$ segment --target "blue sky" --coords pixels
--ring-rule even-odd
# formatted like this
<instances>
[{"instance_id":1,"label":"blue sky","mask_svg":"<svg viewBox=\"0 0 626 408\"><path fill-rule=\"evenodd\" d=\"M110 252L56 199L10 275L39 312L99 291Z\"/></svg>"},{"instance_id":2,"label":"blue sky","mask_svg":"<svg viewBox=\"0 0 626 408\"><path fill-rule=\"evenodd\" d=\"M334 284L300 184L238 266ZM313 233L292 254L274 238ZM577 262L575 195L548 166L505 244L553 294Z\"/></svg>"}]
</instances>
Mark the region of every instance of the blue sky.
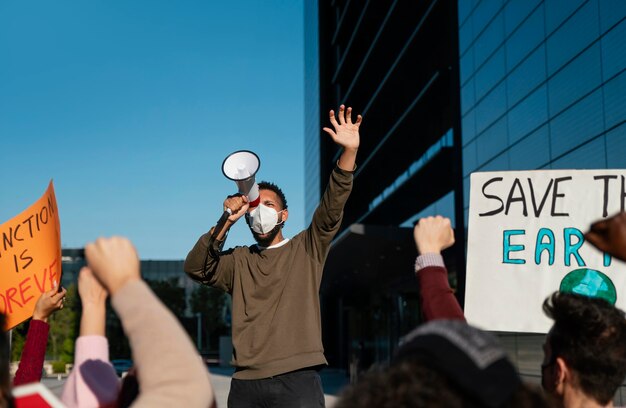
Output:
<instances>
[{"instance_id":1,"label":"blue sky","mask_svg":"<svg viewBox=\"0 0 626 408\"><path fill-rule=\"evenodd\" d=\"M142 259L183 259L196 241L220 216L225 196L236 191L236 185L221 175L221 162L231 152L242 149L254 150L262 159L258 179L273 181L282 187L289 202L290 216L284 231L290 237L304 228L303 1L286 0L267 2L245 0L234 2L208 1L30 1L4 0L0 6L0 224L21 212L43 194L50 178L54 180L61 221L63 248L80 247L99 236L123 235L133 239ZM252 243L252 238L243 221L234 226L226 245L232 246Z\"/></svg>"}]
</instances>

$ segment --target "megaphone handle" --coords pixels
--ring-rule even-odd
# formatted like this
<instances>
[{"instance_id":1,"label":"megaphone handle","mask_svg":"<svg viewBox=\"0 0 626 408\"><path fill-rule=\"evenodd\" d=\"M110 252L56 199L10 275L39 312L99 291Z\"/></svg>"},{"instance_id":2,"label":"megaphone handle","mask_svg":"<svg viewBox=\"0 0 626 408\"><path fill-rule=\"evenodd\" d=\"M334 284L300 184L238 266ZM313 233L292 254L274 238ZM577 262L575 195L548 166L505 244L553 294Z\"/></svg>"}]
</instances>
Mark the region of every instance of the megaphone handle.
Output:
<instances>
[{"instance_id":1,"label":"megaphone handle","mask_svg":"<svg viewBox=\"0 0 626 408\"><path fill-rule=\"evenodd\" d=\"M213 239L216 239L217 237L223 229L228 219L228 218L232 213L232 212L228 207L223 213L219 219L214 229L212 236Z\"/></svg>"}]
</instances>

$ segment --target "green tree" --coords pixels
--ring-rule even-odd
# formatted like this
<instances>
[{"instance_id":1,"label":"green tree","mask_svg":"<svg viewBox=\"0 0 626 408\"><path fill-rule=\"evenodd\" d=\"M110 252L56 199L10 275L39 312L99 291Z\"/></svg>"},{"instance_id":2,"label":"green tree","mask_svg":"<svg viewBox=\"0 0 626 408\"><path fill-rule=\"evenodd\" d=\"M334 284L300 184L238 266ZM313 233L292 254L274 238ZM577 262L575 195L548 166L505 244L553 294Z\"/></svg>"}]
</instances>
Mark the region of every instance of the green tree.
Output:
<instances>
[{"instance_id":1,"label":"green tree","mask_svg":"<svg viewBox=\"0 0 626 408\"><path fill-rule=\"evenodd\" d=\"M48 322L50 326L49 337L46 354L55 360L59 360L68 363L73 362L74 352L74 343L78 333L80 313L81 308L77 290L77 285L73 283L67 287L66 299L65 304L63 309L55 312L49 317Z\"/></svg>"},{"instance_id":2,"label":"green tree","mask_svg":"<svg viewBox=\"0 0 626 408\"><path fill-rule=\"evenodd\" d=\"M55 312L49 317L48 322L50 326L46 354L55 360L60 360L66 363L72 362L74 354L74 344L78 329L80 313L80 302L78 297L76 284L72 284L67 288L66 299L63 309ZM19 361L25 344L26 335L31 321L29 320L15 327L12 331L11 348L11 361Z\"/></svg>"},{"instance_id":3,"label":"green tree","mask_svg":"<svg viewBox=\"0 0 626 408\"><path fill-rule=\"evenodd\" d=\"M185 295L185 288L178 286L178 278L171 278L167 280L158 281L152 280L145 280L155 294L172 312L176 316L180 319L184 316L187 305Z\"/></svg>"},{"instance_id":4,"label":"green tree","mask_svg":"<svg viewBox=\"0 0 626 408\"><path fill-rule=\"evenodd\" d=\"M106 324L106 334L109 344L110 359L131 359L131 352L129 343L126 337L120 320L113 310L110 304L110 301L107 301Z\"/></svg>"},{"instance_id":5,"label":"green tree","mask_svg":"<svg viewBox=\"0 0 626 408\"><path fill-rule=\"evenodd\" d=\"M214 350L218 349L219 336L228 333L228 327L225 321L225 309L227 301L227 295L221 290L203 285L199 285L192 293L190 299L190 305L192 313L201 313L203 349Z\"/></svg>"},{"instance_id":6,"label":"green tree","mask_svg":"<svg viewBox=\"0 0 626 408\"><path fill-rule=\"evenodd\" d=\"M29 322L23 322L17 326L12 329L11 333L11 361L19 361L25 344L25 339L28 328Z\"/></svg>"},{"instance_id":7,"label":"green tree","mask_svg":"<svg viewBox=\"0 0 626 408\"><path fill-rule=\"evenodd\" d=\"M186 307L185 290L179 286L177 277L171 279L162 281L150 280L146 280L146 282L154 293L161 301L181 321L184 316ZM131 358L132 355L129 342L123 330L123 326L117 315L116 315L108 302L107 309L106 328L106 332L109 343L109 347L111 359L126 358Z\"/></svg>"}]
</instances>

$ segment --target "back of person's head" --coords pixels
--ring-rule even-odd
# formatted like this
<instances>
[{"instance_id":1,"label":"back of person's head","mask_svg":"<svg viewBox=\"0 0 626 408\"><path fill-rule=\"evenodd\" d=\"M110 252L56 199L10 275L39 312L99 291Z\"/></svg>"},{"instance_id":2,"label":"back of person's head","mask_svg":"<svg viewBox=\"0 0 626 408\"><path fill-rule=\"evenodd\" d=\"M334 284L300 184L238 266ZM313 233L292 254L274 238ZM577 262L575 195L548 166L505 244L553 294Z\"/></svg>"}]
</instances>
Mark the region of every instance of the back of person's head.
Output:
<instances>
[{"instance_id":1,"label":"back of person's head","mask_svg":"<svg viewBox=\"0 0 626 408\"><path fill-rule=\"evenodd\" d=\"M125 408L130 407L137 398L139 394L139 382L136 368L132 367L122 381L117 401L117 408Z\"/></svg>"},{"instance_id":2,"label":"back of person's head","mask_svg":"<svg viewBox=\"0 0 626 408\"><path fill-rule=\"evenodd\" d=\"M439 320L422 325L407 335L399 347L389 368L367 373L356 385L346 389L338 402L336 408L386 407L539 407L548 406L540 392L522 383L515 369L494 337L460 321Z\"/></svg>"},{"instance_id":3,"label":"back of person's head","mask_svg":"<svg viewBox=\"0 0 626 408\"><path fill-rule=\"evenodd\" d=\"M442 373L429 367L426 362L415 359L390 366L386 369L374 369L364 374L355 385L347 387L343 392L334 407L339 408L368 408L372 407L383 408L421 407L438 408L476 408L489 406L457 385ZM520 382L498 407L525 408L545 407L549 406L539 389Z\"/></svg>"},{"instance_id":4,"label":"back of person's head","mask_svg":"<svg viewBox=\"0 0 626 408\"><path fill-rule=\"evenodd\" d=\"M0 313L0 391L0 407L12 406L11 384L9 367L10 357L10 351L7 333L4 330L6 319L5 315Z\"/></svg>"},{"instance_id":5,"label":"back of person's head","mask_svg":"<svg viewBox=\"0 0 626 408\"><path fill-rule=\"evenodd\" d=\"M544 301L543 310L548 317L554 320L554 324L547 337L551 352L550 360L555 361L557 357L561 357L569 369L573 370L578 388L601 404L609 404L626 375L626 321L624 313L603 299L593 298L571 293L556 292Z\"/></svg>"}]
</instances>

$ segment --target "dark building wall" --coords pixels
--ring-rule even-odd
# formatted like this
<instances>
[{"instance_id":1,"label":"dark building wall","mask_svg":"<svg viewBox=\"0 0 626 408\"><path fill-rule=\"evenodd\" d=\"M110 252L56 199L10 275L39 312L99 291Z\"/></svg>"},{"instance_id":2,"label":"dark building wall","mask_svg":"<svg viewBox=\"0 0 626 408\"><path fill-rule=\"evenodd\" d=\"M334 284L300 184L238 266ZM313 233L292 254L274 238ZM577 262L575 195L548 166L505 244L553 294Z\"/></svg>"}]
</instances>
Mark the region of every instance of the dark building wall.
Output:
<instances>
[{"instance_id":1,"label":"dark building wall","mask_svg":"<svg viewBox=\"0 0 626 408\"><path fill-rule=\"evenodd\" d=\"M342 103L349 105L364 116L354 190L345 212L344 228L356 221L367 221L371 203L400 176L449 130L454 128L458 113L458 101L451 96L459 94L455 91L457 58L455 51L456 35L455 4L447 1L415 2L371 2L364 2L363 7L346 7L347 2L320 2L319 9L321 123L328 123L327 112ZM407 199L393 211L380 211L375 223L398 225L427 205L444 195L455 187L451 178L456 163L448 162L428 180L432 191L420 192L419 197L428 196L418 204ZM323 189L338 155L338 149L328 137L320 140L321 185Z\"/></svg>"},{"instance_id":2,"label":"dark building wall","mask_svg":"<svg viewBox=\"0 0 626 408\"><path fill-rule=\"evenodd\" d=\"M417 287L412 267L416 253L410 228L417 214L437 208L450 210L443 215L462 221L455 226L463 230L458 69L457 12L455 1L425 1L367 1L358 3L347 1L308 2L305 13L306 25L317 17L319 77L312 73L319 82L319 112L307 108L307 115L319 114L312 119L326 126L329 122L328 111L342 104L353 107L354 115L361 113L364 119L353 190L344 212L344 221L327 260L321 292L326 355L331 365L347 368L351 361L364 369L368 364L387 360L399 337L418 322ZM307 158L314 155L319 161L319 192L323 191L341 150L325 134L313 133L307 116L307 138L319 138L319 148L306 150ZM451 264L464 266L462 244L457 252L449 255L455 259ZM312 48L306 39L307 65ZM310 10L311 3L319 4L315 13ZM314 81L306 78L307 85Z\"/></svg>"}]
</instances>

